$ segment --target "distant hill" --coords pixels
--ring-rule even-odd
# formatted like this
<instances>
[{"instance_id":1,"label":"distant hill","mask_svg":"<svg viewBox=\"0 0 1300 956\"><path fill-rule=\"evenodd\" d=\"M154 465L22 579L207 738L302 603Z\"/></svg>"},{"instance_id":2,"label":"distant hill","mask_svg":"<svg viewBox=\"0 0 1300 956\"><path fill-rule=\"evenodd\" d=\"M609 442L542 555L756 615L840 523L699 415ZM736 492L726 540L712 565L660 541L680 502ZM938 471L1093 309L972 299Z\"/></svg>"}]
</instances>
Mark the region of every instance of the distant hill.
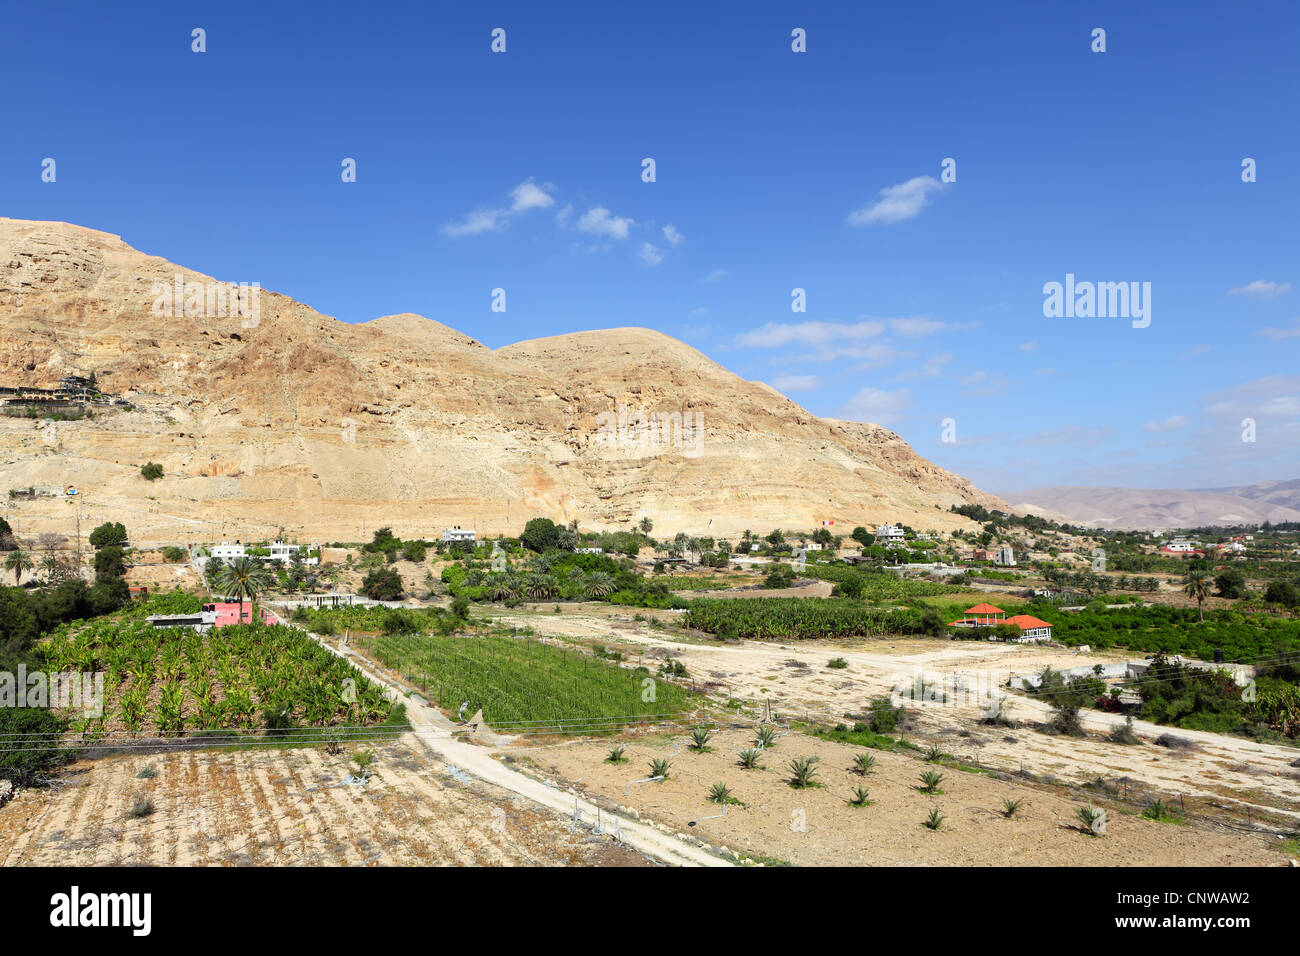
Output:
<instances>
[{"instance_id":1,"label":"distant hill","mask_svg":"<svg viewBox=\"0 0 1300 956\"><path fill-rule=\"evenodd\" d=\"M1133 530L1300 521L1300 479L1285 481L1273 481L1230 488L1189 490L1167 489L1134 489L1118 487L1056 486L1032 489L1003 496L1018 510L1057 520L1098 528Z\"/></svg>"}]
</instances>

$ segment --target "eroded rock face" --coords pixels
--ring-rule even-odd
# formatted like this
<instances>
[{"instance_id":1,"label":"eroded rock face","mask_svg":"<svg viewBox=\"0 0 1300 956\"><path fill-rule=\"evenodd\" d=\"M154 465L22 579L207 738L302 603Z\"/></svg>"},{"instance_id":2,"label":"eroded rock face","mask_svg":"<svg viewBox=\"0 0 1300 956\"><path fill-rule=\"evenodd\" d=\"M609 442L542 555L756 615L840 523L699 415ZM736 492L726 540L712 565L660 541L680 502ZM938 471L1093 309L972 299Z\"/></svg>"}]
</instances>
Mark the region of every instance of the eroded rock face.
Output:
<instances>
[{"instance_id":1,"label":"eroded rock face","mask_svg":"<svg viewBox=\"0 0 1300 956\"><path fill-rule=\"evenodd\" d=\"M818 418L762 383L744 381L678 340L647 329L620 328L529 341L494 350L436 321L405 313L351 326L263 289L258 317L156 314L159 290L176 282L212 283L211 278L134 250L115 236L67 224L0 219L0 385L53 386L64 375L96 373L101 388L132 403L132 410L103 410L90 420L41 425L26 419L0 418L0 492L30 486L77 486L82 509L93 521L122 520L141 541L257 537L277 532L353 541L386 524L403 536L432 536L451 523L490 533L516 531L534 514L579 521L583 528L622 527L648 514L661 534L679 531L732 537L744 529L809 528L833 519L837 531L893 519L936 530L965 524L947 511L952 503L1005 504L918 456L899 436L880 426ZM8 506L32 531L69 531L74 511L64 499L38 499ZM145 461L162 463L167 477L151 484L138 473Z\"/></svg>"}]
</instances>

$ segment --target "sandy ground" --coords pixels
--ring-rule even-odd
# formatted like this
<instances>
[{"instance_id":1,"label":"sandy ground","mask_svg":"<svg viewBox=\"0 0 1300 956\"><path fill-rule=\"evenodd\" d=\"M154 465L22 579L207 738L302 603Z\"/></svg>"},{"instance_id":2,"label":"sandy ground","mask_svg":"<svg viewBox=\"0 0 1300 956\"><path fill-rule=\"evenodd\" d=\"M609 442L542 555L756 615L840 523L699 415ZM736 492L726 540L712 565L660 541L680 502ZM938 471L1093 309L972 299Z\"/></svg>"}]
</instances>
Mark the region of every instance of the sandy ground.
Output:
<instances>
[{"instance_id":1,"label":"sandy ground","mask_svg":"<svg viewBox=\"0 0 1300 956\"><path fill-rule=\"evenodd\" d=\"M333 756L318 748L211 751L109 757L68 766L46 787L21 791L0 813L0 866L37 865L537 865L649 865L646 857L507 792L475 780L433 759L419 742L407 740L377 745L371 781L363 787L340 785L352 769L347 754ZM136 792L150 796L156 810L149 816L134 819L127 814ZM148 765L158 772L152 779L137 779L137 772Z\"/></svg>"},{"instance_id":2,"label":"sandy ground","mask_svg":"<svg viewBox=\"0 0 1300 956\"><path fill-rule=\"evenodd\" d=\"M707 754L688 750L686 737L628 742L624 765L607 764L608 741L591 741L521 749L542 772L567 780L580 780L580 791L630 807L712 843L801 865L1286 866L1288 856L1269 848L1270 837L1149 821L1131 812L1109 811L1106 836L1092 837L1078 829L1075 811L1088 800L1062 798L1050 790L944 767L940 795L921 794L919 774L930 766L914 756L873 751L793 733L780 738L762 760L763 769L741 769L735 754L753 741L750 729L727 729L714 736ZM815 779L822 786L798 791L788 784L788 760L802 756L820 758ZM744 806L729 806L726 815L706 798L711 784L724 781ZM628 785L649 775L649 758L672 755L668 780ZM850 772L854 754L873 752L877 765L865 778ZM870 806L852 807L847 801L858 784L870 789ZM947 818L939 831L930 831L922 823L934 806ZM1024 800L1014 820L1002 816L1003 799Z\"/></svg>"},{"instance_id":3,"label":"sandy ground","mask_svg":"<svg viewBox=\"0 0 1300 956\"><path fill-rule=\"evenodd\" d=\"M666 652L683 661L697 686L709 686L714 693L756 703L768 701L779 716L839 721L863 711L870 701L919 675L948 681L949 702L910 701L916 727L906 736L917 743L934 743L968 760L1007 771L1024 771L1081 785L1100 777L1157 794L1195 799L1237 821L1258 823L1261 817L1279 825L1300 823L1300 771L1289 764L1300 757L1300 749L1259 743L1231 736L1176 730L1175 735L1195 740L1200 750L1177 753L1149 743L1171 729L1138 721L1136 731L1149 742L1140 746L1115 745L1102 738L1123 719L1096 711L1084 711L1084 726L1095 734L1084 739L1049 736L1027 726L1013 729L983 726L978 689L1001 686L1007 675L1038 672L1044 667L1078 667L1127 658L1114 650L1079 655L1071 649L929 639L884 639L847 643L807 642L789 645L749 642L725 644L631 620L631 612L612 615L607 607L582 606L583 610L556 615L493 611L494 617L534 628L540 635L567 635L621 648L632 664ZM1006 714L1021 722L1042 721L1049 710L1043 702L1016 695L1007 697ZM833 671L825 665L836 656L846 659L848 668Z\"/></svg>"}]
</instances>

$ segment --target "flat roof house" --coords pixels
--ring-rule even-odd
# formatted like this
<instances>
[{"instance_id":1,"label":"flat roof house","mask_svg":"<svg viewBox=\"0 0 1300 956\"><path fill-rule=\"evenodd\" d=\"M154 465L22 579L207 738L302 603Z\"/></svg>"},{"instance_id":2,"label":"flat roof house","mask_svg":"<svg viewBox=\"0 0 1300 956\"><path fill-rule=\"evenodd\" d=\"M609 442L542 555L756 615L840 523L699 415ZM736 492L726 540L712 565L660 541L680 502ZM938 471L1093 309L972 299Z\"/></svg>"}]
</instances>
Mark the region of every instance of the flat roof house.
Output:
<instances>
[{"instance_id":1,"label":"flat roof house","mask_svg":"<svg viewBox=\"0 0 1300 956\"><path fill-rule=\"evenodd\" d=\"M472 529L463 529L459 526L454 526L444 530L442 534L442 540L444 543L467 542L473 544L476 540L475 531Z\"/></svg>"}]
</instances>

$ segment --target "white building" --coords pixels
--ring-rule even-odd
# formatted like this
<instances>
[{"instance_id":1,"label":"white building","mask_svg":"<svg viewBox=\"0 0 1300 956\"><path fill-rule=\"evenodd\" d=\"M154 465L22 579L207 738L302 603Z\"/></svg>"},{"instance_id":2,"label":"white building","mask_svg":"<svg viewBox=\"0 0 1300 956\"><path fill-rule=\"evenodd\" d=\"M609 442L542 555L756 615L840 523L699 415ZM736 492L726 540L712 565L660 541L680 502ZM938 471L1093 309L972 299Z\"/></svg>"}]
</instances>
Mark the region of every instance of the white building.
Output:
<instances>
[{"instance_id":1,"label":"white building","mask_svg":"<svg viewBox=\"0 0 1300 956\"><path fill-rule=\"evenodd\" d=\"M603 549L599 547L580 547L575 549L575 553L582 554L597 554L595 555L603 554Z\"/></svg>"},{"instance_id":2,"label":"white building","mask_svg":"<svg viewBox=\"0 0 1300 956\"><path fill-rule=\"evenodd\" d=\"M902 543L905 538L905 532L901 527L889 524L884 524L876 528L875 533L876 542L887 545L895 543Z\"/></svg>"},{"instance_id":3,"label":"white building","mask_svg":"<svg viewBox=\"0 0 1300 956\"><path fill-rule=\"evenodd\" d=\"M462 529L459 525L443 530L442 537L442 541L447 544L461 542L472 544L476 543L476 538L475 531L471 529Z\"/></svg>"},{"instance_id":4,"label":"white building","mask_svg":"<svg viewBox=\"0 0 1300 956\"><path fill-rule=\"evenodd\" d=\"M268 560L282 564L292 562L297 556L301 556L304 548L299 545L276 541L270 545L270 554ZM303 559L303 563L308 566L317 564L319 559L307 557Z\"/></svg>"},{"instance_id":5,"label":"white building","mask_svg":"<svg viewBox=\"0 0 1300 956\"><path fill-rule=\"evenodd\" d=\"M301 554L304 550L303 546L276 541L269 548L269 555L255 555L258 559L282 564L292 562L295 555ZM224 541L219 545L212 546L208 549L210 557L229 563L242 558L250 557L248 547L237 542L233 544ZM307 557L303 563L309 566L319 563L317 558Z\"/></svg>"},{"instance_id":6,"label":"white building","mask_svg":"<svg viewBox=\"0 0 1300 956\"><path fill-rule=\"evenodd\" d=\"M1014 567L1016 563L1013 550L1010 546L1004 546L997 549L993 554L993 561L995 565Z\"/></svg>"},{"instance_id":7,"label":"white building","mask_svg":"<svg viewBox=\"0 0 1300 956\"><path fill-rule=\"evenodd\" d=\"M233 544L224 541L219 545L214 545L209 549L210 557L218 559L228 563L247 556L247 549L241 544L237 543Z\"/></svg>"}]
</instances>

